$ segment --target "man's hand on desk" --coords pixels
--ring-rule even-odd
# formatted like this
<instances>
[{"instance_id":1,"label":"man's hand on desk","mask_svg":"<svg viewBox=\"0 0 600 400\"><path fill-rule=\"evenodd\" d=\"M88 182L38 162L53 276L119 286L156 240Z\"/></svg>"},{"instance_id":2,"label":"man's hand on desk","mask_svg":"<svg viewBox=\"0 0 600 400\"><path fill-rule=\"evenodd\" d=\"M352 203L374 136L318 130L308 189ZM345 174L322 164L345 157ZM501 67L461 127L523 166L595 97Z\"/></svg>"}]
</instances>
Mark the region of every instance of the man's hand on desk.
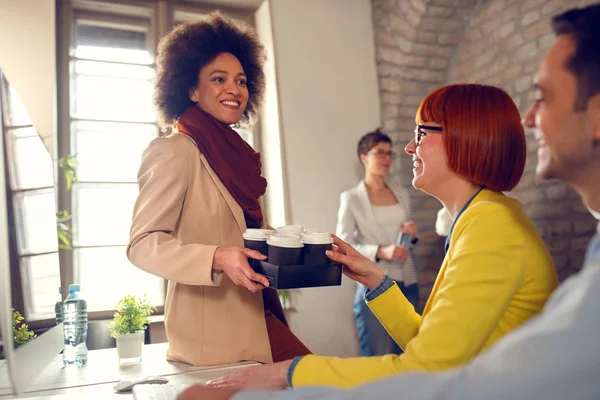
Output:
<instances>
[{"instance_id":1,"label":"man's hand on desk","mask_svg":"<svg viewBox=\"0 0 600 400\"><path fill-rule=\"evenodd\" d=\"M291 360L276 363L246 368L236 373L209 381L207 386L194 386L187 389L178 396L178 400L222 400L229 399L240 390L245 389L279 389L287 387L287 372L291 364Z\"/></svg>"},{"instance_id":2,"label":"man's hand on desk","mask_svg":"<svg viewBox=\"0 0 600 400\"><path fill-rule=\"evenodd\" d=\"M207 383L207 386L217 388L253 389L281 389L288 386L287 377L287 373L293 360L291 360L258 366L249 367L233 374L212 380Z\"/></svg>"},{"instance_id":3,"label":"man's hand on desk","mask_svg":"<svg viewBox=\"0 0 600 400\"><path fill-rule=\"evenodd\" d=\"M187 389L183 392L178 395L177 400L227 400L234 396L233 395L239 391L239 389L229 388L213 388L202 386L197 385L191 387Z\"/></svg>"}]
</instances>

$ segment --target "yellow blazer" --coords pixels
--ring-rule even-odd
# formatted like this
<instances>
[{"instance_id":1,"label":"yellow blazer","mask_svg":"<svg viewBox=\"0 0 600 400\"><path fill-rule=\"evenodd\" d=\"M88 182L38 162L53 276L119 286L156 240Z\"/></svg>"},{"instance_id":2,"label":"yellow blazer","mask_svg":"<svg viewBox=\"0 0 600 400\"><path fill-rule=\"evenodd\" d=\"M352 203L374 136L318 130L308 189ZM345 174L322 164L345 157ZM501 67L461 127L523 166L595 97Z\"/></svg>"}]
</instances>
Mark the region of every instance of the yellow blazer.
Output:
<instances>
[{"instance_id":1,"label":"yellow blazer","mask_svg":"<svg viewBox=\"0 0 600 400\"><path fill-rule=\"evenodd\" d=\"M557 275L550 255L530 219L525 215L519 202L500 193L484 189L478 194L456 222L451 238L450 246L422 315L417 313L395 284L368 304L389 333L404 350L405 354L343 359L310 355L302 358L293 369L292 382L293 387L309 385L325 385L346 388L407 371L437 371L449 369L466 363L501 337L539 312L558 283Z\"/></svg>"},{"instance_id":2,"label":"yellow blazer","mask_svg":"<svg viewBox=\"0 0 600 400\"><path fill-rule=\"evenodd\" d=\"M254 294L245 288L236 286L225 274L212 270L214 253L218 246L243 246L242 233L246 228L243 212L188 135L176 133L167 137L154 139L144 153L138 175L139 195L135 204L127 254L132 263L143 270L168 280L165 308L165 326L169 345L167 359L197 365L210 365L236 362L242 360L254 360L266 363L272 362L261 293Z\"/></svg>"}]
</instances>

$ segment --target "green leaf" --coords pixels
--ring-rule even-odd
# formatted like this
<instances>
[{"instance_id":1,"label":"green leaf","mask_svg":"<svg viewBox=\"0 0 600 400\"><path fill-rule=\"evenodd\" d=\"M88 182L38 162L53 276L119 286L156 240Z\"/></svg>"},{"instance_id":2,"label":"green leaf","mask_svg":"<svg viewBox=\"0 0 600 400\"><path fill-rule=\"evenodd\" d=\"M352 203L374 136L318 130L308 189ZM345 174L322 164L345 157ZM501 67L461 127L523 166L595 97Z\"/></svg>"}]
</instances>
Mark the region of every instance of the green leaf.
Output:
<instances>
[{"instance_id":1,"label":"green leaf","mask_svg":"<svg viewBox=\"0 0 600 400\"><path fill-rule=\"evenodd\" d=\"M58 232L58 236L60 241L61 242L66 246L70 246L70 242L68 238L61 232Z\"/></svg>"},{"instance_id":2,"label":"green leaf","mask_svg":"<svg viewBox=\"0 0 600 400\"><path fill-rule=\"evenodd\" d=\"M27 343L37 337L35 333L29 329L28 325L21 322L25 319L18 311L13 308L13 322L12 324L15 347L19 347Z\"/></svg>"},{"instance_id":3,"label":"green leaf","mask_svg":"<svg viewBox=\"0 0 600 400\"><path fill-rule=\"evenodd\" d=\"M66 186L66 190L67 192L70 191L72 184L72 175L70 174L65 173Z\"/></svg>"},{"instance_id":4,"label":"green leaf","mask_svg":"<svg viewBox=\"0 0 600 400\"><path fill-rule=\"evenodd\" d=\"M113 315L113 319L108 325L112 337L115 337L119 334L126 334L133 333L145 329L149 322L148 317L157 309L151 305L145 295L141 298L133 295L127 295L116 304L117 311Z\"/></svg>"},{"instance_id":5,"label":"green leaf","mask_svg":"<svg viewBox=\"0 0 600 400\"><path fill-rule=\"evenodd\" d=\"M66 184L66 190L70 191L73 183L79 182L77 176L77 171L79 163L76 158L76 154L70 155L59 158L58 165L62 168Z\"/></svg>"},{"instance_id":6,"label":"green leaf","mask_svg":"<svg viewBox=\"0 0 600 400\"><path fill-rule=\"evenodd\" d=\"M278 290L278 295L280 300L282 304L283 309L286 310L290 309L290 299L291 301L290 291L286 289L281 289L283 290Z\"/></svg>"},{"instance_id":7,"label":"green leaf","mask_svg":"<svg viewBox=\"0 0 600 400\"><path fill-rule=\"evenodd\" d=\"M57 228L58 244L60 249L71 250L72 248L71 242L72 236L72 227L70 221L72 216L65 210L61 210L56 213L57 224Z\"/></svg>"}]
</instances>

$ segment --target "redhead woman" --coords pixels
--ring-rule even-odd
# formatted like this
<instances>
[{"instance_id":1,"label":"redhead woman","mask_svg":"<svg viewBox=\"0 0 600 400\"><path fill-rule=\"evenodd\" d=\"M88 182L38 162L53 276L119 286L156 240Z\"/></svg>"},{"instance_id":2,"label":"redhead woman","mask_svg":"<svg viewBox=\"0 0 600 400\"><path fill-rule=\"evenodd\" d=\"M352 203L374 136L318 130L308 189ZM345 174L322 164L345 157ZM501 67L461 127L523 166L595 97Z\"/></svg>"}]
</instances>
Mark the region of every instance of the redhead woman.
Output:
<instances>
[{"instance_id":1,"label":"redhead woman","mask_svg":"<svg viewBox=\"0 0 600 400\"><path fill-rule=\"evenodd\" d=\"M403 354L377 357L339 358L310 355L267 366L251 367L232 376L215 380L213 386L280 388L287 386L323 385L348 388L393 375L416 371L443 371L462 365L539 312L558 283L552 260L532 221L526 216L519 201L503 194L516 186L524 170L526 151L525 137L517 108L506 92L491 86L476 84L458 84L441 88L431 93L417 110L415 136L404 149L413 160L413 186L439 199L454 220L446 241L446 254L429 298L422 314L417 313L393 280L372 262L339 238L335 240L339 251L330 253L330 259L345 264L347 276L366 286L365 301L392 337L404 350Z\"/></svg>"},{"instance_id":2,"label":"redhead woman","mask_svg":"<svg viewBox=\"0 0 600 400\"><path fill-rule=\"evenodd\" d=\"M138 175L139 193L135 206L127 255L136 267L169 280L165 308L165 326L169 344L167 359L198 365L210 365L252 360L267 363L311 353L288 328L275 290L267 288L269 280L251 270L248 259L265 260L264 255L243 247L243 233L246 229L268 227L259 201L268 184L261 174L261 157L230 126L241 122L247 122L257 114L263 98L264 86L264 50L254 32L216 13L200 21L180 25L159 42L155 102L163 128L175 130L173 134L153 140L144 153Z\"/></svg>"}]
</instances>

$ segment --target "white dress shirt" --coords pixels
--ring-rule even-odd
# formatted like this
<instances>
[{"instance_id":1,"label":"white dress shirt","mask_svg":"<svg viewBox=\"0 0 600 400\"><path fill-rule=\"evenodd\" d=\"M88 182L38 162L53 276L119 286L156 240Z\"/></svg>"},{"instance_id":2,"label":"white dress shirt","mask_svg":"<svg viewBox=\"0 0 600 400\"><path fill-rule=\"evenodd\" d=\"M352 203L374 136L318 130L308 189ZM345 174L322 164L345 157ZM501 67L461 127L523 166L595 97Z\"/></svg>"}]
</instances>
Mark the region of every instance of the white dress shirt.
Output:
<instances>
[{"instance_id":1,"label":"white dress shirt","mask_svg":"<svg viewBox=\"0 0 600 400\"><path fill-rule=\"evenodd\" d=\"M398 203L393 205L379 206L372 205L372 209L374 217L380 228L380 234L386 241L385 243L391 244L395 243L399 233L401 224L406 221L405 209ZM392 279L398 281L404 281L402 264L393 261L383 260L379 260L377 266L387 275ZM406 285L416 283L416 275L411 282L405 282Z\"/></svg>"}]
</instances>

